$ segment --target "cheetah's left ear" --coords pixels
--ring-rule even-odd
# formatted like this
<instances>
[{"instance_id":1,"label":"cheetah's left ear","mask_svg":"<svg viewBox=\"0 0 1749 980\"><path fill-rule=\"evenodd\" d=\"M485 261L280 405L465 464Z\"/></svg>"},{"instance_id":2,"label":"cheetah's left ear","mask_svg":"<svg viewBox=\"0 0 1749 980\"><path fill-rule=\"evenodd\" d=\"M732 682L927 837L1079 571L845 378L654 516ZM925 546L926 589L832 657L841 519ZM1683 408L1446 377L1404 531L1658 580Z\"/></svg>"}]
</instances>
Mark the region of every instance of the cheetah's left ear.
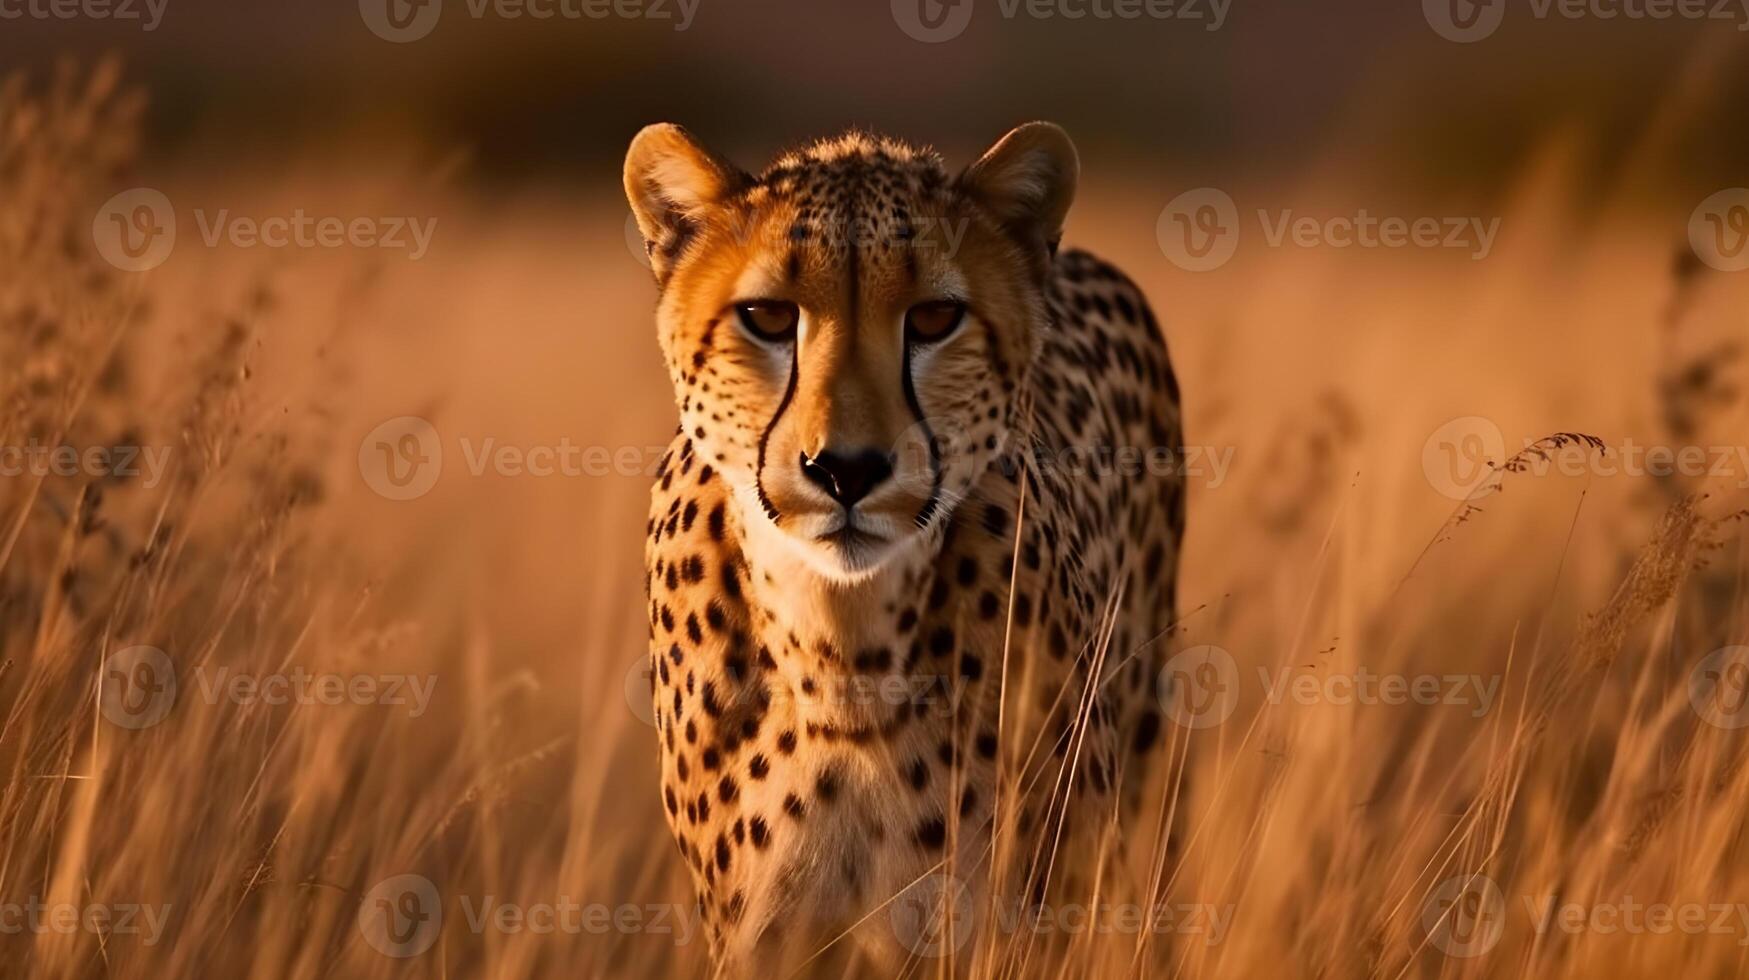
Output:
<instances>
[{"instance_id":1,"label":"cheetah's left ear","mask_svg":"<svg viewBox=\"0 0 1749 980\"><path fill-rule=\"evenodd\" d=\"M1075 192L1079 171L1078 153L1066 132L1051 122L1031 122L1012 129L962 175L959 185L1013 229L1054 251Z\"/></svg>"},{"instance_id":2,"label":"cheetah's left ear","mask_svg":"<svg viewBox=\"0 0 1749 980\"><path fill-rule=\"evenodd\" d=\"M624 166L624 182L627 196L646 244L653 249L683 242L692 226L710 207L748 180L743 172L703 147L681 127L671 124L655 124L642 129L631 143Z\"/></svg>"}]
</instances>

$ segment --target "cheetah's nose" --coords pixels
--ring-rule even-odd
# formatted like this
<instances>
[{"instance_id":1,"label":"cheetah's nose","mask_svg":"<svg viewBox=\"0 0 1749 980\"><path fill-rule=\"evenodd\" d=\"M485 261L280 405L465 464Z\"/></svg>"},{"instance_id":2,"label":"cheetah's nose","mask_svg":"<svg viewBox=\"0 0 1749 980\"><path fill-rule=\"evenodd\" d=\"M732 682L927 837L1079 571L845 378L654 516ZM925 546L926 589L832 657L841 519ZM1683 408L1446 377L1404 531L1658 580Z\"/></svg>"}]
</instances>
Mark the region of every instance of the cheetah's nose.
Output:
<instances>
[{"instance_id":1,"label":"cheetah's nose","mask_svg":"<svg viewBox=\"0 0 1749 980\"><path fill-rule=\"evenodd\" d=\"M811 457L804 453L800 458L801 468L805 476L848 510L894 473L889 455L873 449L866 449L850 453L840 453L827 449Z\"/></svg>"}]
</instances>

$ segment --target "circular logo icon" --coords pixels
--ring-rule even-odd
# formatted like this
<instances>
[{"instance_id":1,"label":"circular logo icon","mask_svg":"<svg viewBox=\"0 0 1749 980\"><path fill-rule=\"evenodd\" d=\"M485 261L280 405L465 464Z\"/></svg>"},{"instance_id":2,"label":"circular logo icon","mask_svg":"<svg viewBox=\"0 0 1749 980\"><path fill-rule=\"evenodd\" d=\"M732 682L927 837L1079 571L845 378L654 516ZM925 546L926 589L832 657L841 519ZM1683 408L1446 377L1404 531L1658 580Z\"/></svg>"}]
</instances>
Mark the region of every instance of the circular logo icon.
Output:
<instances>
[{"instance_id":1,"label":"circular logo icon","mask_svg":"<svg viewBox=\"0 0 1749 980\"><path fill-rule=\"evenodd\" d=\"M177 698L177 682L174 664L160 648L141 645L116 651L104 660L99 685L99 706L104 717L119 727L136 730L152 727L167 717Z\"/></svg>"},{"instance_id":2,"label":"circular logo icon","mask_svg":"<svg viewBox=\"0 0 1749 980\"><path fill-rule=\"evenodd\" d=\"M1708 724L1725 729L1738 729L1749 725L1749 646L1730 646L1715 651L1702 660L1690 673L1688 689L1691 704L1698 715Z\"/></svg>"},{"instance_id":3,"label":"circular logo icon","mask_svg":"<svg viewBox=\"0 0 1749 980\"><path fill-rule=\"evenodd\" d=\"M115 267L127 272L144 272L161 266L172 253L176 239L176 214L167 196L154 189L141 187L122 192L109 199L98 210L92 226L94 243L101 257Z\"/></svg>"},{"instance_id":4,"label":"circular logo icon","mask_svg":"<svg viewBox=\"0 0 1749 980\"><path fill-rule=\"evenodd\" d=\"M1688 224L1689 241L1696 256L1712 268L1729 273L1749 268L1749 188L1730 188L1713 194L1701 202L1691 214Z\"/></svg>"},{"instance_id":5,"label":"circular logo icon","mask_svg":"<svg viewBox=\"0 0 1749 980\"><path fill-rule=\"evenodd\" d=\"M441 928L442 914L441 898L434 883L420 874L401 874L381 881L365 895L358 912L358 926L366 941L377 951L391 958L408 958L422 954L434 944Z\"/></svg>"},{"instance_id":6,"label":"circular logo icon","mask_svg":"<svg viewBox=\"0 0 1749 980\"><path fill-rule=\"evenodd\" d=\"M968 887L952 874L936 873L919 880L895 898L889 908L889 920L899 942L914 956L931 959L940 958L959 951L971 937L974 924L973 900Z\"/></svg>"},{"instance_id":7,"label":"circular logo icon","mask_svg":"<svg viewBox=\"0 0 1749 980\"><path fill-rule=\"evenodd\" d=\"M1492 878L1477 874L1464 874L1445 879L1429 895L1422 910L1422 923L1431 944L1447 955L1458 958L1469 958L1486 954L1498 943L1504 931L1506 907L1502 892Z\"/></svg>"},{"instance_id":8,"label":"circular logo icon","mask_svg":"<svg viewBox=\"0 0 1749 980\"><path fill-rule=\"evenodd\" d=\"M648 726L655 727L654 708L654 690L653 659L651 655L645 655L634 662L625 675L622 687L626 702L635 717Z\"/></svg>"},{"instance_id":9,"label":"circular logo icon","mask_svg":"<svg viewBox=\"0 0 1749 980\"><path fill-rule=\"evenodd\" d=\"M1423 13L1427 22L1438 35L1447 40L1458 43L1472 43L1489 37L1498 29L1504 17L1506 0L1422 0Z\"/></svg>"},{"instance_id":10,"label":"circular logo icon","mask_svg":"<svg viewBox=\"0 0 1749 980\"><path fill-rule=\"evenodd\" d=\"M362 18L373 34L391 43L407 43L419 40L431 34L442 14L442 0L359 0L359 7Z\"/></svg>"},{"instance_id":11,"label":"circular logo icon","mask_svg":"<svg viewBox=\"0 0 1749 980\"><path fill-rule=\"evenodd\" d=\"M403 416L388 420L375 428L361 442L358 454L359 470L365 482L373 491L390 500L401 501L415 499L429 492L441 474L443 463L442 443L435 427L421 417Z\"/></svg>"},{"instance_id":12,"label":"circular logo icon","mask_svg":"<svg viewBox=\"0 0 1749 980\"><path fill-rule=\"evenodd\" d=\"M1220 189L1206 187L1183 192L1169 202L1158 217L1156 228L1157 243L1165 255L1175 266L1190 272L1203 272L1217 269L1229 261L1237 249L1240 237L1239 212L1232 198Z\"/></svg>"},{"instance_id":13,"label":"circular logo icon","mask_svg":"<svg viewBox=\"0 0 1749 980\"><path fill-rule=\"evenodd\" d=\"M1157 681L1157 695L1167 715L1180 726L1191 729L1212 728L1225 722L1236 709L1239 698L1239 676L1237 664L1230 654L1218 646L1205 645L1186 649L1172 656L1162 668Z\"/></svg>"},{"instance_id":14,"label":"circular logo icon","mask_svg":"<svg viewBox=\"0 0 1749 980\"><path fill-rule=\"evenodd\" d=\"M625 245L634 258L647 269L653 267L649 249L635 214L628 212L623 231Z\"/></svg>"},{"instance_id":15,"label":"circular logo icon","mask_svg":"<svg viewBox=\"0 0 1749 980\"><path fill-rule=\"evenodd\" d=\"M973 10L973 0L891 0L892 15L899 28L912 39L926 43L939 43L951 40L963 33L971 21Z\"/></svg>"},{"instance_id":16,"label":"circular logo icon","mask_svg":"<svg viewBox=\"0 0 1749 980\"><path fill-rule=\"evenodd\" d=\"M1505 441L1501 430L1489 418L1470 416L1451 420L1434 431L1423 444L1422 463L1424 474L1430 485L1440 494L1454 500L1467 500L1488 495L1498 488L1488 482L1506 458Z\"/></svg>"}]
</instances>

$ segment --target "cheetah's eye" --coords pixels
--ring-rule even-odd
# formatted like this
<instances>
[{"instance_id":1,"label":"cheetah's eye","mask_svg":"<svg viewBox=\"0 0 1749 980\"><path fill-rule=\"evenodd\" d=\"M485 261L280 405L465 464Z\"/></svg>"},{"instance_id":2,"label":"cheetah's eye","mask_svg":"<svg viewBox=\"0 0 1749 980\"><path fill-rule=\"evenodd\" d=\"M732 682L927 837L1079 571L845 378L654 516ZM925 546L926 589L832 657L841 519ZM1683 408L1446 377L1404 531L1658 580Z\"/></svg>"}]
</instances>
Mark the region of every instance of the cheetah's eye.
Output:
<instances>
[{"instance_id":1,"label":"cheetah's eye","mask_svg":"<svg viewBox=\"0 0 1749 980\"><path fill-rule=\"evenodd\" d=\"M736 305L735 312L742 326L758 339L774 342L787 341L794 336L799 320L799 308L793 303L778 301L755 301Z\"/></svg>"},{"instance_id":2,"label":"cheetah's eye","mask_svg":"<svg viewBox=\"0 0 1749 980\"><path fill-rule=\"evenodd\" d=\"M955 301L933 301L916 305L907 312L905 325L907 340L914 343L931 343L944 339L955 331L963 320L966 312L965 304Z\"/></svg>"}]
</instances>

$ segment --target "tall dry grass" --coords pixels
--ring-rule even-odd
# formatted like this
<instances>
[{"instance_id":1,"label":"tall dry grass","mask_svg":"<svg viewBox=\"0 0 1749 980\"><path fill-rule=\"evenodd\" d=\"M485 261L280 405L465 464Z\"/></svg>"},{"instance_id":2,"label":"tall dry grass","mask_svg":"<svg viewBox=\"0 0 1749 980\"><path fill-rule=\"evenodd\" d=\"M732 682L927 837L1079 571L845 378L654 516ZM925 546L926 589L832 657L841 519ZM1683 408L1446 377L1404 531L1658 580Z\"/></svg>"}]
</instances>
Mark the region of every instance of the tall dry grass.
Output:
<instances>
[{"instance_id":1,"label":"tall dry grass","mask_svg":"<svg viewBox=\"0 0 1749 980\"><path fill-rule=\"evenodd\" d=\"M659 444L670 422L646 327L648 291L606 187L588 210L535 198L487 215L436 192L424 203L460 231L420 270L350 255L331 261L197 255L145 276L115 271L90 249L90 215L111 192L133 184L140 103L111 69L0 87L0 446L156 447L169 461L159 480L107 472L0 477L0 903L167 907L160 936L48 928L0 937L0 972L40 977L631 976L706 974L703 938L602 925L551 932L470 924L481 901L638 907L689 900L658 806L651 731L636 713L643 479L445 478L428 498L403 506L374 496L358 474L358 440L384 417L422 413L445 431L612 446ZM1536 930L1540 902L1749 904L1745 733L1706 723L1691 698L1691 675L1710 651L1747 642L1742 488L1675 479L1546 476L1535 463L1551 452L1605 453L1625 436L1680 446L1742 443L1743 284L1670 256L1677 236L1626 187L1581 232L1548 207L1573 158L1557 141L1514 193L1501 252L1485 270L1430 257L1251 255L1214 280L1173 278L1129 202L1142 188L1089 189L1074 236L1123 258L1161 301L1186 385L1192 444L1235 448L1231 479L1194 487L1184 618L1171 647L1220 646L1238 663L1238 709L1225 723L1170 738L1171 816L1128 829L1128 846L1159 904L1215 909L1224 932L992 934L974 955L983 976L1728 976L1749 973L1749 920L1717 933ZM1269 702L1257 671L1324 679L1364 668L1376 674L1472 674L1499 684L1488 707ZM1421 440L1447 417L1486 413L1514 437L1573 430L1504 461L1485 494L1456 504L1432 492L1421 468ZM220 672L265 676L299 670L349 677L395 675L434 683L427 712L370 703L267 705L204 695ZM430 950L404 959L383 955L360 920L379 881L421 874L441 891L443 923ZM143 729L118 725L102 709L105 670L142 645L164 651L179 683L167 717ZM1594 341L1651 353L1613 358L1576 349L1554 322L1578 321ZM1500 925L1497 942L1478 956L1448 956L1449 942ZM1500 904L1446 898L1486 877ZM945 973L949 961L918 958L911 975ZM1390 288L1330 290L1385 274Z\"/></svg>"}]
</instances>

